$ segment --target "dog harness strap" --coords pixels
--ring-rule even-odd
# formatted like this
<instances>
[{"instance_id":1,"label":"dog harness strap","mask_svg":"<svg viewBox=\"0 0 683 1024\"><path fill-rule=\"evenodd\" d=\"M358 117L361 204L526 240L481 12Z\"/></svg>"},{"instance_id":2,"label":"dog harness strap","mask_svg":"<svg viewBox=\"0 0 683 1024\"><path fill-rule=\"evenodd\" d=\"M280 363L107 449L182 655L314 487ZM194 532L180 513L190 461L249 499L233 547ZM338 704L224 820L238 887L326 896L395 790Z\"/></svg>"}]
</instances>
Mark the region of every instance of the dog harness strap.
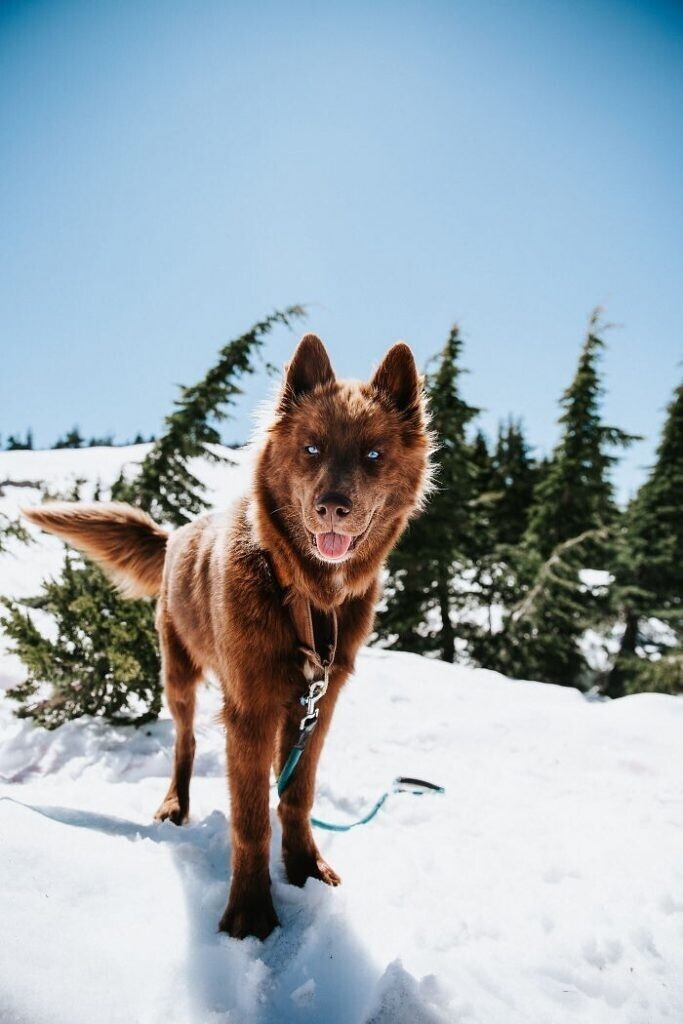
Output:
<instances>
[{"instance_id":1,"label":"dog harness strap","mask_svg":"<svg viewBox=\"0 0 683 1024\"><path fill-rule=\"evenodd\" d=\"M261 553L281 602L288 609L297 641L297 648L309 660L314 671L321 676L325 665L331 666L335 658L337 643L337 617L335 609L325 612L314 609L309 599L295 588L293 578L285 565L278 564L273 553L262 549Z\"/></svg>"},{"instance_id":2,"label":"dog harness strap","mask_svg":"<svg viewBox=\"0 0 683 1024\"><path fill-rule=\"evenodd\" d=\"M263 554L283 606L288 608L296 639L296 650L303 654L309 670L304 667L305 677L311 681L306 693L300 698L300 702L306 709L299 726L299 736L289 754L277 781L278 795L282 794L289 783L308 742L318 723L319 711L317 705L327 691L330 671L336 656L338 625L336 611L323 612L315 608L307 597L296 590L290 577L278 569L271 554L264 550Z\"/></svg>"},{"instance_id":3,"label":"dog harness strap","mask_svg":"<svg viewBox=\"0 0 683 1024\"><path fill-rule=\"evenodd\" d=\"M291 588L287 588L284 601L289 610L297 641L297 649L302 652L311 664L314 674L320 678L326 665L330 667L334 661L337 643L337 617L334 609L326 613L313 608L310 601L304 596L299 594Z\"/></svg>"}]
</instances>

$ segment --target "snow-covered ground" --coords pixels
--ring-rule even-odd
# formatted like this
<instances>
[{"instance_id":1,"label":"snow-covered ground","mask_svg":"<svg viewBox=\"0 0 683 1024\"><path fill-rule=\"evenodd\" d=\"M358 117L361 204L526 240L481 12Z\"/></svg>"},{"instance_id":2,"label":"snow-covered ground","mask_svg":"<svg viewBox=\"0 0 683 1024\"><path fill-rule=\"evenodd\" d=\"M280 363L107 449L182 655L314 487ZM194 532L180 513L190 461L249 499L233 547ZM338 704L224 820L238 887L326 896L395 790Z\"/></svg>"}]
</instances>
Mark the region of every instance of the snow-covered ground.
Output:
<instances>
[{"instance_id":1,"label":"snow-covered ground","mask_svg":"<svg viewBox=\"0 0 683 1024\"><path fill-rule=\"evenodd\" d=\"M151 822L170 770L172 730L168 716L139 731L81 719L50 734L14 718L8 701L0 700L0 1016L1 1024L220 1024L433 1024L446 1021L467 1024L678 1024L683 1018L683 699L647 693L615 702L588 700L577 692L375 649L365 651L338 707L320 769L316 814L339 823L362 815L396 774L420 775L446 786L444 796L393 795L371 824L345 834L319 832L319 846L345 882L335 891L311 880L302 891L286 884L278 855L279 830L272 797L274 899L283 925L264 943L232 940L215 932L227 895L230 836L222 731L216 723L216 689L202 689L191 823L183 828ZM0 454L0 479L40 479L63 491L75 477L111 482L123 461L140 457L141 449ZM61 545L43 537L34 546L0 557L0 593L27 594L60 563ZM243 487L248 472L241 452L237 469L209 467L205 474L221 502ZM0 509L8 513L38 493L6 486ZM0 678L6 684L20 677L21 665L0 653Z\"/></svg>"}]
</instances>

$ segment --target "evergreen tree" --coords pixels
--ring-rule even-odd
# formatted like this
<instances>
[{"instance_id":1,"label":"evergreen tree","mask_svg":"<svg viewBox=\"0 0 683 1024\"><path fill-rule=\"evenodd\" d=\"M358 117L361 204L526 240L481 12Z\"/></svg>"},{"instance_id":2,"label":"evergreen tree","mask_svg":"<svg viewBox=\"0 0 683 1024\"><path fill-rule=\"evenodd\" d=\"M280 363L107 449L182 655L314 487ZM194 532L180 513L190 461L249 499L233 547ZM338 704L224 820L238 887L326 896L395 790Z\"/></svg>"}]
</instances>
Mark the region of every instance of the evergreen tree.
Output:
<instances>
[{"instance_id":1,"label":"evergreen tree","mask_svg":"<svg viewBox=\"0 0 683 1024\"><path fill-rule=\"evenodd\" d=\"M578 644L586 628L604 614L601 603L605 599L581 581L580 570L586 565L586 551L591 545L605 540L607 530L591 530L558 544L548 558L542 562L536 553L522 549L515 564L517 575L516 588L519 592L527 590L522 599L506 614L502 630L490 646L490 662L485 666L515 677L553 683L585 689L588 684L588 666ZM532 585L527 587L524 582L533 579Z\"/></svg>"},{"instance_id":2,"label":"evergreen tree","mask_svg":"<svg viewBox=\"0 0 683 1024\"><path fill-rule=\"evenodd\" d=\"M78 426L74 426L64 437L58 439L53 446L54 449L81 449L85 444L85 440L81 435Z\"/></svg>"},{"instance_id":3,"label":"evergreen tree","mask_svg":"<svg viewBox=\"0 0 683 1024\"><path fill-rule=\"evenodd\" d=\"M498 482L496 478L494 460L489 449L489 443L483 430L477 429L471 447L471 458L473 470L473 485L477 494L483 495L496 490Z\"/></svg>"},{"instance_id":4,"label":"evergreen tree","mask_svg":"<svg viewBox=\"0 0 683 1024\"><path fill-rule=\"evenodd\" d=\"M509 674L584 688L588 681L588 668L580 648L580 639L588 625L597 625L605 613L605 595L584 584L579 571L592 563L606 569L611 565L610 531L617 530L619 514L608 472L616 460L610 449L629 444L634 438L617 428L603 424L600 414L600 401L603 392L598 366L599 357L604 347L598 311L593 312L574 378L562 397L561 436L549 463L541 469L534 487L528 524L522 535L520 528L526 514L523 500L518 508L514 502L508 514L515 527L500 546L497 555L507 570L500 573L508 589L501 630L493 636L474 637L473 650L481 663ZM510 441L516 460L529 463L523 440L513 432ZM505 498L517 496L505 494L505 462L501 456L503 496L497 508L505 507ZM528 497L530 483L528 463L522 476ZM518 599L511 609L509 602L515 592ZM504 516L500 518L501 532L505 527Z\"/></svg>"},{"instance_id":5,"label":"evergreen tree","mask_svg":"<svg viewBox=\"0 0 683 1024\"><path fill-rule=\"evenodd\" d=\"M112 721L144 721L159 714L161 699L158 650L152 602L123 600L93 563L69 553L60 578L46 582L37 598L4 602L8 613L4 620L5 629L28 672L27 680L7 693L20 704L17 713L51 728L82 714L101 715ZM166 429L141 465L139 473L132 481L119 480L114 497L131 501L149 510L162 521L175 525L208 507L203 490L187 464L192 457L219 458L207 446L221 441L214 423L225 417L225 406L232 406L239 392L236 381L254 369L254 355L262 347L265 336L276 324L290 325L304 313L300 306L267 317L242 336L221 349L218 360L200 383L182 390L174 412L166 419ZM30 618L33 608L52 614L58 634L54 641L43 636Z\"/></svg>"},{"instance_id":6,"label":"evergreen tree","mask_svg":"<svg viewBox=\"0 0 683 1024\"><path fill-rule=\"evenodd\" d=\"M546 473L536 488L527 531L525 537L527 546L547 559L558 544L614 522L618 514L609 473L612 466L617 460L610 450L616 446L627 446L636 438L615 427L604 425L600 415L600 402L603 392L598 365L604 342L600 336L604 329L600 321L600 310L595 310L591 316L588 330L574 378L562 397L561 436Z\"/></svg>"},{"instance_id":7,"label":"evergreen tree","mask_svg":"<svg viewBox=\"0 0 683 1024\"><path fill-rule=\"evenodd\" d=\"M5 446L7 451L29 450L33 450L33 433L29 428L23 441L19 435L9 435Z\"/></svg>"},{"instance_id":8,"label":"evergreen tree","mask_svg":"<svg viewBox=\"0 0 683 1024\"><path fill-rule=\"evenodd\" d=\"M616 581L613 592L624 628L620 649L605 685L605 692L614 698L641 689L664 688L668 693L681 677L680 653L676 657L646 629L645 619L656 617L665 621L680 639L683 622L683 383L676 390L669 407L654 466L627 511L624 526L617 539ZM655 654L664 654L661 664L638 656L638 650L649 646Z\"/></svg>"},{"instance_id":9,"label":"evergreen tree","mask_svg":"<svg viewBox=\"0 0 683 1024\"><path fill-rule=\"evenodd\" d=\"M216 424L227 418L229 408L234 406L241 391L238 381L255 370L255 358L262 348L267 334L278 324L289 326L304 315L303 307L295 306L282 311L277 311L256 324L248 331L222 348L217 361L201 381L191 387L182 387L173 412L165 419L165 429L141 465L139 473L130 483L121 477L114 487L112 497L141 506L156 518L174 525L182 525L207 507L203 486L190 468L192 458L202 458L214 461L228 461L210 446L219 446L222 440Z\"/></svg>"},{"instance_id":10,"label":"evergreen tree","mask_svg":"<svg viewBox=\"0 0 683 1024\"><path fill-rule=\"evenodd\" d=\"M160 663L154 623L154 605L149 601L123 601L98 568L77 555L67 554L61 578L46 581L38 598L7 602L6 631L13 641L13 649L28 670L26 680L7 691L7 696L18 703L17 716L30 718L49 729L84 714L105 715L109 721L140 724L158 716L161 704ZM58 635L53 639L43 636L32 620L29 610L39 610L52 615Z\"/></svg>"},{"instance_id":11,"label":"evergreen tree","mask_svg":"<svg viewBox=\"0 0 683 1024\"><path fill-rule=\"evenodd\" d=\"M515 546L520 543L528 526L529 514L538 473L523 432L521 422L510 417L505 424L500 423L493 461L495 480L495 489L499 494L495 512L496 539L499 544Z\"/></svg>"},{"instance_id":12,"label":"evergreen tree","mask_svg":"<svg viewBox=\"0 0 683 1024\"><path fill-rule=\"evenodd\" d=\"M0 554L4 554L8 549L7 540L14 539L27 544L30 540L30 536L23 525L20 521L11 519L3 513L0 513Z\"/></svg>"},{"instance_id":13,"label":"evergreen tree","mask_svg":"<svg viewBox=\"0 0 683 1024\"><path fill-rule=\"evenodd\" d=\"M466 435L467 426L479 410L467 404L460 393L462 339L455 325L438 359L436 370L426 376L425 386L435 439L435 487L425 513L414 521L389 559L389 575L385 592L385 609L379 614L378 635L394 648L437 654L450 663L455 660L455 632L452 621L452 612L462 599L457 580L473 565L472 554L476 544L476 519L472 503L477 469Z\"/></svg>"}]
</instances>

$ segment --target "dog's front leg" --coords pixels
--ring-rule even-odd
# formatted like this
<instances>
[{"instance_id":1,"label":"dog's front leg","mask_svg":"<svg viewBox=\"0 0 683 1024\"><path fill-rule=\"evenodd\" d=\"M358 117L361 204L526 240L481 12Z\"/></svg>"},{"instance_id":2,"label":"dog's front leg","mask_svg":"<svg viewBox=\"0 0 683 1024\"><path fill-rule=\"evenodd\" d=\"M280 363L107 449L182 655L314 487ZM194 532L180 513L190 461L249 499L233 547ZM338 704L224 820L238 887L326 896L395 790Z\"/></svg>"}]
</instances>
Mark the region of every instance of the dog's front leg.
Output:
<instances>
[{"instance_id":1,"label":"dog's front leg","mask_svg":"<svg viewBox=\"0 0 683 1024\"><path fill-rule=\"evenodd\" d=\"M269 862L270 823L269 818L269 776L276 736L277 720L275 712L256 716L228 712L226 717L228 772L231 801L232 836L232 879L228 904L218 927L237 939L252 935L264 940L279 923L272 901Z\"/></svg>"},{"instance_id":2,"label":"dog's front leg","mask_svg":"<svg viewBox=\"0 0 683 1024\"><path fill-rule=\"evenodd\" d=\"M294 885L303 886L307 878L312 877L334 886L341 884L341 879L322 857L314 841L310 823L310 818L314 797L317 766L331 720L341 682L338 678L333 682L319 706L320 710L318 725L311 736L289 784L281 797L278 812L282 826L282 845L283 857L288 880ZM289 753L299 734L299 725L302 715L302 708L298 703L286 711L279 730L277 770L279 774Z\"/></svg>"}]
</instances>

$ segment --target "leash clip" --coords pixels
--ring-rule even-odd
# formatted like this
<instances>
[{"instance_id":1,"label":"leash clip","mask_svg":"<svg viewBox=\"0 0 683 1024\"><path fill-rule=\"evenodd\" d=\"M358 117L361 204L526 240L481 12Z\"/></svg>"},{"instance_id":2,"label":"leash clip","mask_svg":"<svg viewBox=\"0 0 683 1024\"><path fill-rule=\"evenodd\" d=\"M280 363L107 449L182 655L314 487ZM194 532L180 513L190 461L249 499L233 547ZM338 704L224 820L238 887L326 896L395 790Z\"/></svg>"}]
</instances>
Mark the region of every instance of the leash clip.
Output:
<instances>
[{"instance_id":1,"label":"leash clip","mask_svg":"<svg viewBox=\"0 0 683 1024\"><path fill-rule=\"evenodd\" d=\"M327 691L329 683L329 672L330 668L329 663L325 662L323 666L324 675L322 680L315 681L310 684L307 695L301 697L300 701L302 705L306 706L306 713L302 719L300 725L300 729L303 730L308 727L319 718L319 709L316 705L320 701Z\"/></svg>"}]
</instances>

